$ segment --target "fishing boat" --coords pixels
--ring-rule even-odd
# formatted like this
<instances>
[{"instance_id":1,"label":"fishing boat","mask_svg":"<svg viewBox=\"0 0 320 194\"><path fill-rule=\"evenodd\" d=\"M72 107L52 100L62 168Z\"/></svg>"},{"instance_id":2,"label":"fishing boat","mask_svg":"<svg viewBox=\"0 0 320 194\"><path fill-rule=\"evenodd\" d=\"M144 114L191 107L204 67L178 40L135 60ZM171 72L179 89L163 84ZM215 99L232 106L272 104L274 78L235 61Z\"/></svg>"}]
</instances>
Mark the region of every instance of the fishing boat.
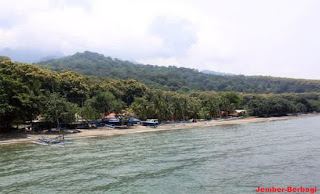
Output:
<instances>
[{"instance_id":1,"label":"fishing boat","mask_svg":"<svg viewBox=\"0 0 320 194\"><path fill-rule=\"evenodd\" d=\"M37 139L33 142L39 145L55 145L64 146L66 142L67 143L70 143L71 141L71 139L64 139L63 137L59 136L55 139L42 137Z\"/></svg>"},{"instance_id":2,"label":"fishing boat","mask_svg":"<svg viewBox=\"0 0 320 194\"><path fill-rule=\"evenodd\" d=\"M142 122L142 125L145 126L154 126L155 127L159 125L158 119L147 119L146 121Z\"/></svg>"}]
</instances>

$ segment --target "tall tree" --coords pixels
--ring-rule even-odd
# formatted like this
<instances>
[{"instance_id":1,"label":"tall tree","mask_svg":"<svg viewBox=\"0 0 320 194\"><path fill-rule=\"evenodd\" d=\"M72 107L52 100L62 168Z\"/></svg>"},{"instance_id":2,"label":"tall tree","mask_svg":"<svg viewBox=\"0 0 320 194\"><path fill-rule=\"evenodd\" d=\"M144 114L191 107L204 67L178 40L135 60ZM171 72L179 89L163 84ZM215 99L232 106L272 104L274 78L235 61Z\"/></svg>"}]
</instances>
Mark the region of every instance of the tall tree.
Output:
<instances>
[{"instance_id":1,"label":"tall tree","mask_svg":"<svg viewBox=\"0 0 320 194\"><path fill-rule=\"evenodd\" d=\"M90 99L89 99L87 103L97 112L100 113L102 118L104 118L104 114L107 113L115 112L116 113L120 113L122 109L123 111L124 105L125 104L121 101L116 99L114 95L112 93L108 92L99 92L99 93Z\"/></svg>"},{"instance_id":2,"label":"tall tree","mask_svg":"<svg viewBox=\"0 0 320 194\"><path fill-rule=\"evenodd\" d=\"M61 122L66 123L70 123L76 120L76 115L78 111L78 106L75 104L67 101L66 98L62 97L59 93L53 92L55 93L50 93L44 96L43 95L41 115L44 119L47 122L51 123L59 129L60 129L60 124Z\"/></svg>"}]
</instances>

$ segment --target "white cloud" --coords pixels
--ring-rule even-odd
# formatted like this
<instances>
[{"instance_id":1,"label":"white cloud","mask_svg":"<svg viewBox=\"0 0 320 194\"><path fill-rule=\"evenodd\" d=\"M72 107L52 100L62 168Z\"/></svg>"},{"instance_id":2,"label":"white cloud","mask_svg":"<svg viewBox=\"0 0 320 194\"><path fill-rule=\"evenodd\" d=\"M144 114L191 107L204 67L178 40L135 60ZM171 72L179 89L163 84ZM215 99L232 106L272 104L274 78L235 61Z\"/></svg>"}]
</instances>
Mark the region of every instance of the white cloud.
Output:
<instances>
[{"instance_id":1,"label":"white cloud","mask_svg":"<svg viewBox=\"0 0 320 194\"><path fill-rule=\"evenodd\" d=\"M319 3L315 0L284 0L280 1L272 0L247 0L239 1L235 0L217 1L201 0L197 1L167 0L158 1L140 0L135 1L125 0L34 0L28 1L18 0L0 1L1 10L0 15L0 43L1 47L20 48L37 48L45 50L61 51L68 55L80 51L89 50L120 58L153 64L182 66L200 69L207 69L232 73L273 75L278 76L313 78L320 79L319 70L320 59L317 52L320 46Z\"/></svg>"},{"instance_id":2,"label":"white cloud","mask_svg":"<svg viewBox=\"0 0 320 194\"><path fill-rule=\"evenodd\" d=\"M159 16L154 19L151 26L151 33L158 37L162 40L164 49L167 50L168 57L173 56L178 56L183 57L193 44L197 42L196 32L192 25L188 20L176 18L170 18L163 16Z\"/></svg>"}]
</instances>

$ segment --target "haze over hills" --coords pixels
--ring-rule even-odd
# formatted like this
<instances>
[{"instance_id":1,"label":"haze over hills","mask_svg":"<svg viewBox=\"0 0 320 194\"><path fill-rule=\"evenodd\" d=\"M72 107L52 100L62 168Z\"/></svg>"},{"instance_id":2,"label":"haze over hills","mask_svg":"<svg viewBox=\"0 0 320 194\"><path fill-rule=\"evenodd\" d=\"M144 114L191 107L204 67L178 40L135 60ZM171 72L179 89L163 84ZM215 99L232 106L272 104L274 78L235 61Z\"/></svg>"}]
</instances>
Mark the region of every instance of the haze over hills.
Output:
<instances>
[{"instance_id":1,"label":"haze over hills","mask_svg":"<svg viewBox=\"0 0 320 194\"><path fill-rule=\"evenodd\" d=\"M225 76L234 75L232 74L223 72L219 72L210 70L203 70L200 72L207 74L221 75Z\"/></svg>"},{"instance_id":2,"label":"haze over hills","mask_svg":"<svg viewBox=\"0 0 320 194\"><path fill-rule=\"evenodd\" d=\"M59 71L68 70L77 72L84 75L92 76L96 76L100 78L107 77L119 79L134 79L143 83L152 88L175 91L185 92L193 90L210 91L208 90L221 91L235 91L249 93L292 93L315 92L320 92L320 81L316 80L297 79L289 78L281 78L266 76L255 76L233 75L227 76L203 73L194 69L171 66L167 67L150 65L135 64L131 62L107 57L101 54L100 54L87 51L83 53L77 53L71 56L39 62L37 65L48 68L55 71Z\"/></svg>"},{"instance_id":3,"label":"haze over hills","mask_svg":"<svg viewBox=\"0 0 320 194\"><path fill-rule=\"evenodd\" d=\"M10 57L12 61L22 62L31 63L47 60L52 59L63 57L65 55L61 52L57 51L47 51L39 49L29 49L31 48L25 49L21 48L17 49L7 48L2 48L4 49L0 49L0 56L6 56Z\"/></svg>"}]
</instances>

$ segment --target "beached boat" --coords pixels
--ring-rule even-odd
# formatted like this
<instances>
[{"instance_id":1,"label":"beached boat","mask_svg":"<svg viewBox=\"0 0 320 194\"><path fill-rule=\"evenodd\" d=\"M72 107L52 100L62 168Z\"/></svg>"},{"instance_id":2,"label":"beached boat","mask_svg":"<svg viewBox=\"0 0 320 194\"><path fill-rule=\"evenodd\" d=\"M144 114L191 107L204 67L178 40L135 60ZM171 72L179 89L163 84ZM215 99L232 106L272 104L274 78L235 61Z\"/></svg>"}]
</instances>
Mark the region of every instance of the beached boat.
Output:
<instances>
[{"instance_id":1,"label":"beached boat","mask_svg":"<svg viewBox=\"0 0 320 194\"><path fill-rule=\"evenodd\" d=\"M159 125L158 119L147 119L147 120L142 122L142 125L145 126L154 126L154 127L158 126L158 123Z\"/></svg>"},{"instance_id":2,"label":"beached boat","mask_svg":"<svg viewBox=\"0 0 320 194\"><path fill-rule=\"evenodd\" d=\"M64 146L66 142L67 143L70 143L71 141L71 139L65 139L60 136L57 139L47 138L44 137L36 139L34 142L35 143L39 145L57 145Z\"/></svg>"}]
</instances>

